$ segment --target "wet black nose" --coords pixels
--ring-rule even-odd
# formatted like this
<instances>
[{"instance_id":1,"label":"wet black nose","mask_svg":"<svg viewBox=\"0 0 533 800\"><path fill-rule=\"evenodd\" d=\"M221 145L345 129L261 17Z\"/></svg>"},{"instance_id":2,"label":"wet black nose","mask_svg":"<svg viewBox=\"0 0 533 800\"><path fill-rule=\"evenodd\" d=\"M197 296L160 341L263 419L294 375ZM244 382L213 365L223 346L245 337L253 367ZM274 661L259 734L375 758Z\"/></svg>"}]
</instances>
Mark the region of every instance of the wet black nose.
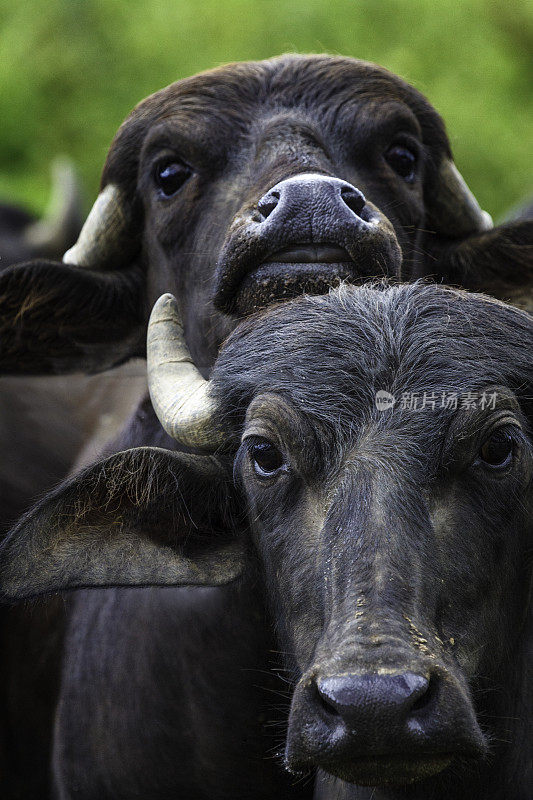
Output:
<instances>
[{"instance_id":1,"label":"wet black nose","mask_svg":"<svg viewBox=\"0 0 533 800\"><path fill-rule=\"evenodd\" d=\"M297 213L305 210L321 216L325 214L342 215L350 213L358 218L366 204L364 194L349 183L340 179L317 174L302 174L287 179L275 185L258 201L257 208L264 220L274 214Z\"/></svg>"},{"instance_id":2,"label":"wet black nose","mask_svg":"<svg viewBox=\"0 0 533 800\"><path fill-rule=\"evenodd\" d=\"M303 678L296 687L289 719L286 752L286 761L290 769L300 770L313 764L346 781L357 784L408 783L434 774L446 768L454 754L479 757L486 751L484 738L477 722L474 709L458 681L442 669L436 670L426 663L420 670L370 671L357 674L348 672Z\"/></svg>"},{"instance_id":3,"label":"wet black nose","mask_svg":"<svg viewBox=\"0 0 533 800\"><path fill-rule=\"evenodd\" d=\"M459 682L447 671L422 662L419 670L410 671L406 666L395 671L367 671L357 674L348 672L303 677L295 689L289 720L285 757L288 767L296 771L316 765L347 782L366 785L401 784L428 777L446 768L455 754L480 757L486 750L484 738L477 722L474 709Z\"/></svg>"},{"instance_id":4,"label":"wet black nose","mask_svg":"<svg viewBox=\"0 0 533 800\"><path fill-rule=\"evenodd\" d=\"M430 679L422 675L409 672L398 674L378 674L360 675L346 674L327 677L317 680L318 699L325 711L359 736L373 739L379 729L393 734L400 735L407 730L412 716L432 702L433 693L430 689Z\"/></svg>"}]
</instances>

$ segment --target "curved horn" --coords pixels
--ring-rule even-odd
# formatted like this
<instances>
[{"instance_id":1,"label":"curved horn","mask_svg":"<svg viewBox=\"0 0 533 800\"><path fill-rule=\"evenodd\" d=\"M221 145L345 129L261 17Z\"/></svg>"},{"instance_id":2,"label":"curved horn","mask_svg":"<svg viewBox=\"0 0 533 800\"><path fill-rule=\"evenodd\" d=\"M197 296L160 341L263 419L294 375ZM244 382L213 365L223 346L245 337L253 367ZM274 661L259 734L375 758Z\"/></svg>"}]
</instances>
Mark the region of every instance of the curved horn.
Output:
<instances>
[{"instance_id":1,"label":"curved horn","mask_svg":"<svg viewBox=\"0 0 533 800\"><path fill-rule=\"evenodd\" d=\"M186 343L176 300L170 293L160 297L153 308L148 327L147 348L148 385L153 406L161 425L170 436L188 447L213 452L225 442L222 433L215 425L216 407L209 391L210 385L202 376L193 362Z\"/></svg>"},{"instance_id":2,"label":"curved horn","mask_svg":"<svg viewBox=\"0 0 533 800\"><path fill-rule=\"evenodd\" d=\"M52 165L52 188L50 202L43 218L31 224L25 231L25 239L29 246L42 254L57 258L76 238L83 222L82 199L77 173L71 161L65 158L59 158Z\"/></svg>"},{"instance_id":3,"label":"curved horn","mask_svg":"<svg viewBox=\"0 0 533 800\"><path fill-rule=\"evenodd\" d=\"M453 239L460 238L489 229L493 227L492 219L488 213L482 210L451 158L444 158L439 171L436 194L429 198L428 204L430 208L430 223L438 233Z\"/></svg>"},{"instance_id":4,"label":"curved horn","mask_svg":"<svg viewBox=\"0 0 533 800\"><path fill-rule=\"evenodd\" d=\"M64 262L78 266L91 268L96 270L115 269L122 263L132 247L131 224L130 217L123 193L116 184L108 184L100 193L93 206L84 224L76 244L65 253L63 257Z\"/></svg>"}]
</instances>

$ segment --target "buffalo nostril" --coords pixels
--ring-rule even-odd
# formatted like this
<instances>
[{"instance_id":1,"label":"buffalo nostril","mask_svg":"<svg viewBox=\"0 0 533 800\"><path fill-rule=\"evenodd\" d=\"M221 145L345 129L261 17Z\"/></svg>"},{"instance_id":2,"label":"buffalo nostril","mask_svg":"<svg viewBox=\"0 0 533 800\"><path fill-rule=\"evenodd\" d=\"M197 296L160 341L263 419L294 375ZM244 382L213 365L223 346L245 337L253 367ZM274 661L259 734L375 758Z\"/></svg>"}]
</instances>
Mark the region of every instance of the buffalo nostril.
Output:
<instances>
[{"instance_id":1,"label":"buffalo nostril","mask_svg":"<svg viewBox=\"0 0 533 800\"><path fill-rule=\"evenodd\" d=\"M357 215L359 215L363 209L366 203L366 200L362 192L354 187L348 186L343 186L340 193L342 199L351 211Z\"/></svg>"},{"instance_id":2,"label":"buffalo nostril","mask_svg":"<svg viewBox=\"0 0 533 800\"><path fill-rule=\"evenodd\" d=\"M332 716L340 717L341 715L338 709L335 704L333 699L328 696L325 691L321 691L320 684L315 684L314 688L315 698L319 706L328 714Z\"/></svg>"},{"instance_id":3,"label":"buffalo nostril","mask_svg":"<svg viewBox=\"0 0 533 800\"><path fill-rule=\"evenodd\" d=\"M269 216L279 203L280 198L280 194L278 191L274 190L269 192L260 199L257 205L258 210L265 219Z\"/></svg>"},{"instance_id":4,"label":"buffalo nostril","mask_svg":"<svg viewBox=\"0 0 533 800\"><path fill-rule=\"evenodd\" d=\"M428 685L425 687L421 687L419 692L411 706L410 711L415 712L422 711L433 706L436 700L438 691L438 680L435 675L431 675Z\"/></svg>"}]
</instances>

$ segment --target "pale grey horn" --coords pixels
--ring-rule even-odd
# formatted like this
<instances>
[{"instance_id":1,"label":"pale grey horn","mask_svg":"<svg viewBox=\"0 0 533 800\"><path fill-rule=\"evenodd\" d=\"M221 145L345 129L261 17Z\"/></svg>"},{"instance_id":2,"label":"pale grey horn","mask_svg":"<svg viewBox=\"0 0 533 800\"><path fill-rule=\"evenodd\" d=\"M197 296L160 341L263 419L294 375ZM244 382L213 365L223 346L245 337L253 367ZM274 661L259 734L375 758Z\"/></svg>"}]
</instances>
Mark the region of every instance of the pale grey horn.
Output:
<instances>
[{"instance_id":1,"label":"pale grey horn","mask_svg":"<svg viewBox=\"0 0 533 800\"><path fill-rule=\"evenodd\" d=\"M79 231L83 220L82 197L77 174L73 164L69 159L63 157L55 160L52 165L52 189L49 204L43 218L29 225L24 234L27 244L41 254L54 258L60 257L64 251L75 238Z\"/></svg>"},{"instance_id":2,"label":"pale grey horn","mask_svg":"<svg viewBox=\"0 0 533 800\"><path fill-rule=\"evenodd\" d=\"M428 205L430 209L430 224L438 233L450 238L463 238L471 234L493 228L493 222L491 217L487 212L482 210L451 158L444 158L439 171L436 193L428 199Z\"/></svg>"},{"instance_id":3,"label":"pale grey horn","mask_svg":"<svg viewBox=\"0 0 533 800\"><path fill-rule=\"evenodd\" d=\"M153 407L162 426L171 437L190 448L212 452L222 446L225 438L215 424L217 408L210 394L210 382L204 379L195 365L186 344L177 302L173 295L166 294L161 296L154 306L148 325L147 352L148 384Z\"/></svg>"},{"instance_id":4,"label":"pale grey horn","mask_svg":"<svg viewBox=\"0 0 533 800\"><path fill-rule=\"evenodd\" d=\"M67 263L96 270L117 269L123 264L132 248L131 222L127 204L122 191L114 184L108 184L100 193L93 206L83 226L76 244L64 254L63 261Z\"/></svg>"}]
</instances>

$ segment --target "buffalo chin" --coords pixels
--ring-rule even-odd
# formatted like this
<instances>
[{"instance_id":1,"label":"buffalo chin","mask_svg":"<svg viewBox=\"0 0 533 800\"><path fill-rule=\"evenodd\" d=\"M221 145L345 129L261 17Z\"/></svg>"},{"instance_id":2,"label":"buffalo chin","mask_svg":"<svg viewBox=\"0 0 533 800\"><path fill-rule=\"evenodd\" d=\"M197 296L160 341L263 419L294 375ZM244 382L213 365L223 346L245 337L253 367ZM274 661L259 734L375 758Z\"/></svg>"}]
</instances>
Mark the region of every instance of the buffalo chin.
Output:
<instances>
[{"instance_id":1,"label":"buffalo chin","mask_svg":"<svg viewBox=\"0 0 533 800\"><path fill-rule=\"evenodd\" d=\"M354 759L348 762L338 763L321 763L321 769L333 776L346 782L363 786L395 786L408 785L432 777L447 768L453 760L453 754L447 753L415 757L406 755L386 755Z\"/></svg>"},{"instance_id":2,"label":"buffalo chin","mask_svg":"<svg viewBox=\"0 0 533 800\"><path fill-rule=\"evenodd\" d=\"M239 285L231 301L224 310L228 313L238 316L245 316L278 301L284 300L306 294L324 294L344 281L355 284L367 281L371 276L358 269L353 261L334 263L296 263L289 265L285 262L273 262L263 263L246 275Z\"/></svg>"}]
</instances>

